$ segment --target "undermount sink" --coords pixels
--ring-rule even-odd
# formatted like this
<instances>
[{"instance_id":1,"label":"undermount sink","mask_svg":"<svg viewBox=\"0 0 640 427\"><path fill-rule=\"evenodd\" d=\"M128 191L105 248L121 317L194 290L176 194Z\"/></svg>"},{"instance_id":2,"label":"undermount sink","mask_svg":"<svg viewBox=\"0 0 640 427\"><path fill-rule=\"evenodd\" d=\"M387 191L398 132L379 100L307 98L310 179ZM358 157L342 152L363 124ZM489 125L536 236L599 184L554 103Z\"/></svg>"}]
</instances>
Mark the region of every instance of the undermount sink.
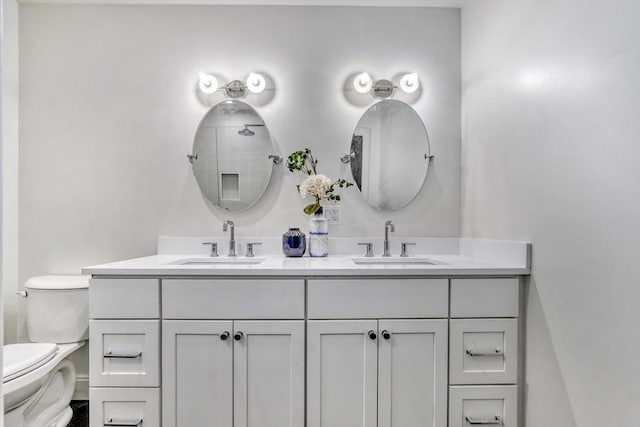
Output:
<instances>
[{"instance_id":1,"label":"undermount sink","mask_svg":"<svg viewBox=\"0 0 640 427\"><path fill-rule=\"evenodd\" d=\"M429 258L415 256L417 257L355 257L351 258L355 264L368 265L438 265L442 263Z\"/></svg>"},{"instance_id":2,"label":"undermount sink","mask_svg":"<svg viewBox=\"0 0 640 427\"><path fill-rule=\"evenodd\" d=\"M197 257L192 258L187 258L181 259L168 263L170 265L254 265L263 262L266 258L258 257L219 257L221 258L213 257Z\"/></svg>"}]
</instances>

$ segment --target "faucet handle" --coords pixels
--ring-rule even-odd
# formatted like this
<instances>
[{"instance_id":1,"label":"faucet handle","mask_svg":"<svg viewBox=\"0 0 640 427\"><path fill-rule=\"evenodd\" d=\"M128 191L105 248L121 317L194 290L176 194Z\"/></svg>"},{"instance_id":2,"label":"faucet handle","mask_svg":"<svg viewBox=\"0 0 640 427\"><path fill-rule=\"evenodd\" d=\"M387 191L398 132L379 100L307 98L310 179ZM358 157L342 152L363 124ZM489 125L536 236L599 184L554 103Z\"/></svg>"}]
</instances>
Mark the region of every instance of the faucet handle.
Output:
<instances>
[{"instance_id":1,"label":"faucet handle","mask_svg":"<svg viewBox=\"0 0 640 427\"><path fill-rule=\"evenodd\" d=\"M407 250L407 246L412 245L416 245L416 243L404 242L402 242L401 245L401 252L400 256L403 257L408 257L409 255Z\"/></svg>"},{"instance_id":2,"label":"faucet handle","mask_svg":"<svg viewBox=\"0 0 640 427\"><path fill-rule=\"evenodd\" d=\"M211 245L211 250L209 256L212 257L216 257L218 256L217 247L217 243L215 242L203 242L202 245Z\"/></svg>"},{"instance_id":3,"label":"faucet handle","mask_svg":"<svg viewBox=\"0 0 640 427\"><path fill-rule=\"evenodd\" d=\"M366 247L366 252L365 257L373 257L373 243L371 242L361 242L356 244L361 245L365 245Z\"/></svg>"},{"instance_id":4,"label":"faucet handle","mask_svg":"<svg viewBox=\"0 0 640 427\"><path fill-rule=\"evenodd\" d=\"M251 242L247 243L246 257L254 257L253 248L254 250L254 245L260 245L263 243L259 242Z\"/></svg>"}]
</instances>

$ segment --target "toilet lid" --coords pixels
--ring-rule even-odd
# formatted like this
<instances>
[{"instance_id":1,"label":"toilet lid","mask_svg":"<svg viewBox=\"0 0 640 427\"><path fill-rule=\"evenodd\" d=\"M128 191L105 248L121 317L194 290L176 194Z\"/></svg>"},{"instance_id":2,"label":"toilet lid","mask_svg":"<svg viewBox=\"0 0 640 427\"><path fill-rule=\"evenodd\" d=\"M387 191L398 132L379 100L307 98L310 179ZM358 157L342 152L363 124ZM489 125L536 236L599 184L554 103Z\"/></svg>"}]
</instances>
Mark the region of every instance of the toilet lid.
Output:
<instances>
[{"instance_id":1,"label":"toilet lid","mask_svg":"<svg viewBox=\"0 0 640 427\"><path fill-rule=\"evenodd\" d=\"M9 381L34 370L46 363L54 357L58 348L56 344L48 343L23 343L21 344L11 344L3 346L3 383Z\"/></svg>"},{"instance_id":2,"label":"toilet lid","mask_svg":"<svg viewBox=\"0 0 640 427\"><path fill-rule=\"evenodd\" d=\"M25 286L24 284L25 289L60 290L63 289L84 289L89 287L89 275L49 275L45 276L39 276L33 277L26 281Z\"/></svg>"}]
</instances>

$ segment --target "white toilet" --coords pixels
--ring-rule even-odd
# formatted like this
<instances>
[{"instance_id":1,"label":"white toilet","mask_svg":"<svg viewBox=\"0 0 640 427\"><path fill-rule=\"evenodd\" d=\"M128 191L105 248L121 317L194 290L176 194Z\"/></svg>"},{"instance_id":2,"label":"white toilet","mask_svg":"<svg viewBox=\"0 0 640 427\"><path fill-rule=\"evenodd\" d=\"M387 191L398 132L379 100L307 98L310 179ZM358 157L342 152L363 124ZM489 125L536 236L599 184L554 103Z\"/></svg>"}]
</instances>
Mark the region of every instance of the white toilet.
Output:
<instances>
[{"instance_id":1,"label":"white toilet","mask_svg":"<svg viewBox=\"0 0 640 427\"><path fill-rule=\"evenodd\" d=\"M72 411L69 405L75 388L76 374L74 366L66 357L83 345L88 336L88 276L40 276L29 279L24 286L26 299L28 332L31 343L4 345L3 374L4 422L5 427L65 427L71 419Z\"/></svg>"}]
</instances>

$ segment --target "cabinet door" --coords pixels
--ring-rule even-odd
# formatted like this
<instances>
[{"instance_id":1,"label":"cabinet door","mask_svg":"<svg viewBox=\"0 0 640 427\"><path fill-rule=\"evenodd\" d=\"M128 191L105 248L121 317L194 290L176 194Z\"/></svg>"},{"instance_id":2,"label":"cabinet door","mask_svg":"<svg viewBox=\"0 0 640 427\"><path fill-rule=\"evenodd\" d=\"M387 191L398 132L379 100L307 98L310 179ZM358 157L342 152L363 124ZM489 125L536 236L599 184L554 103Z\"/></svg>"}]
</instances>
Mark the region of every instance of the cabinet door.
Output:
<instances>
[{"instance_id":1,"label":"cabinet door","mask_svg":"<svg viewBox=\"0 0 640 427\"><path fill-rule=\"evenodd\" d=\"M447 422L447 320L379 320L380 337L379 342L378 414L378 427L445 427Z\"/></svg>"},{"instance_id":2,"label":"cabinet door","mask_svg":"<svg viewBox=\"0 0 640 427\"><path fill-rule=\"evenodd\" d=\"M234 329L234 427L304 427L304 321L235 321Z\"/></svg>"},{"instance_id":3,"label":"cabinet door","mask_svg":"<svg viewBox=\"0 0 640 427\"><path fill-rule=\"evenodd\" d=\"M163 321L162 343L163 355L162 372L163 376L162 397L163 427L207 426L224 427L232 427L233 382L232 375L233 350L232 321Z\"/></svg>"},{"instance_id":4,"label":"cabinet door","mask_svg":"<svg viewBox=\"0 0 640 427\"><path fill-rule=\"evenodd\" d=\"M376 427L377 421L377 320L344 321L309 321L307 325L307 400L307 427ZM375 333L372 338L368 331Z\"/></svg>"}]
</instances>

